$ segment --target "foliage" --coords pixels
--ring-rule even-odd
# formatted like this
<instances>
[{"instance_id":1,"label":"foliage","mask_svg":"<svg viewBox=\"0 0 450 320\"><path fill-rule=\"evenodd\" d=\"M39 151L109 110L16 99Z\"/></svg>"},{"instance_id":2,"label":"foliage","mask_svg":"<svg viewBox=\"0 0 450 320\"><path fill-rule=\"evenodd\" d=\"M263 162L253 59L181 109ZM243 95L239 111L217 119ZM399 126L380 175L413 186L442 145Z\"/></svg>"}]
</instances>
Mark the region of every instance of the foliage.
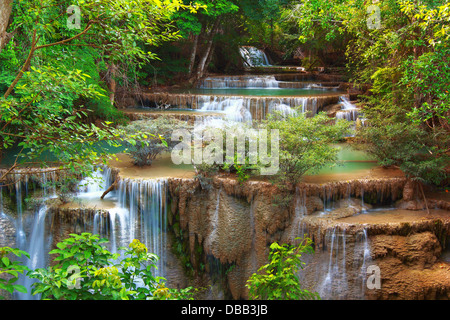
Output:
<instances>
[{"instance_id":1,"label":"foliage","mask_svg":"<svg viewBox=\"0 0 450 320\"><path fill-rule=\"evenodd\" d=\"M49 152L57 159L57 163L49 163L45 165L61 166L66 165L74 172L83 172L86 165L98 162L98 151L94 147L94 143L101 141L107 141L109 145L115 146L119 145L113 139L118 137L117 131L107 123L100 127L82 122L88 111L82 106L73 109L70 101L81 98L90 98L100 95L95 86L85 84L87 76L80 70L62 70L48 66L39 69L32 67L31 72L26 72L21 83L16 89L16 95L7 99L0 98L1 125L2 126L1 137L4 150L17 146L22 149L17 158L16 165L36 162L42 153Z\"/></svg>"},{"instance_id":2,"label":"foliage","mask_svg":"<svg viewBox=\"0 0 450 320\"><path fill-rule=\"evenodd\" d=\"M113 67L119 68L117 74L134 73L144 64L157 56L143 48L145 44L154 46L179 37L173 27L170 17L176 10L188 8L196 10L178 1L139 0L131 1L91 0L70 1L66 0L47 0L43 6L42 1L24 0L14 2L10 30L15 36L0 53L1 69L0 88L4 93L0 100L0 143L5 151L18 145L22 150L12 168L39 163L39 155L47 151L53 153L58 162L41 164L45 166L55 166L89 176L89 168L101 161L106 162L108 158L107 150L94 147L100 141L106 141L110 146L117 147L121 132L113 128L113 122L93 123L98 116L118 120L122 118L107 97L107 86L114 80ZM80 7L82 17L79 28L73 28L68 21L73 17L65 11L71 4ZM126 65L128 70L120 70L121 65Z\"/></svg>"},{"instance_id":3,"label":"foliage","mask_svg":"<svg viewBox=\"0 0 450 320\"><path fill-rule=\"evenodd\" d=\"M23 285L13 284L18 280L19 274L24 274L29 269L17 261L9 259L11 254L17 257L27 256L25 257L30 258L29 254L21 250L7 247L0 247L0 290L4 290L11 294L15 291L26 293L26 289ZM4 298L0 294L0 299Z\"/></svg>"},{"instance_id":4,"label":"foliage","mask_svg":"<svg viewBox=\"0 0 450 320\"><path fill-rule=\"evenodd\" d=\"M196 165L198 176L201 180L210 180L212 176L220 172L224 172L236 174L239 182L243 182L249 179L250 177L258 174L261 168L260 163L259 154L255 154L250 145L257 146L259 142L259 137L254 129L247 123L239 123L238 125L226 122L222 128L215 128L209 125L203 129L201 138L197 136L200 141L199 143L203 148L202 153L202 163ZM199 146L194 143L193 148ZM232 145L234 149L230 149Z\"/></svg>"},{"instance_id":5,"label":"foliage","mask_svg":"<svg viewBox=\"0 0 450 320\"><path fill-rule=\"evenodd\" d=\"M326 165L336 163L337 159L338 148L334 147L333 143L339 142L348 133L349 127L349 123L342 120L336 121L329 119L324 112L309 118L303 113L299 112L282 118L275 114L270 116L263 122L263 126L268 129L274 129L279 130L280 145L279 160L280 171L274 178L276 183L283 186L292 187L296 185L306 173L314 173Z\"/></svg>"},{"instance_id":6,"label":"foliage","mask_svg":"<svg viewBox=\"0 0 450 320\"><path fill-rule=\"evenodd\" d=\"M450 162L450 158L445 151L450 143L449 135L443 130L434 130L433 136L425 131L418 124L392 123L387 121L379 126L369 126L362 129L357 138L361 144L359 147L369 154L374 155L382 166L388 167L393 166L400 168L408 178L426 183L432 183L438 185L444 182L448 179L446 168Z\"/></svg>"},{"instance_id":7,"label":"foliage","mask_svg":"<svg viewBox=\"0 0 450 320\"><path fill-rule=\"evenodd\" d=\"M124 138L125 144L128 148L127 152L129 153L134 160L135 165L141 166L150 165L160 154L171 150L176 143L171 141L171 136L173 131L179 129L189 129L190 126L184 121L162 116L151 120L140 120L134 121L125 126L122 127L125 133ZM132 138L127 141L127 136L132 137L140 133L141 140L136 141Z\"/></svg>"},{"instance_id":8,"label":"foliage","mask_svg":"<svg viewBox=\"0 0 450 320\"><path fill-rule=\"evenodd\" d=\"M347 47L348 68L356 85L370 88L364 99L363 111L368 125L362 127L358 134L359 143L365 142L367 150L375 155L383 165L391 164L400 167L409 177L424 182L437 184L444 183L448 177L445 167L448 162L448 134L450 130L450 97L448 93L448 86L450 79L448 68L450 29L450 3L431 0L424 1L396 0L378 2L374 4L380 11L380 24L374 27L369 24L372 20L371 2L362 0L342 1L309 0L295 6L298 25L301 31L302 40L306 41L320 34L330 41L344 35L350 37Z\"/></svg>"},{"instance_id":9,"label":"foliage","mask_svg":"<svg viewBox=\"0 0 450 320\"><path fill-rule=\"evenodd\" d=\"M52 250L49 254L56 254L54 261L57 265L44 269L37 269L28 275L41 281L34 284L33 294L42 294L42 299L75 300L127 300L156 299L160 300L175 299L190 299L190 288L179 290L166 288L162 278L152 276L152 271L158 258L157 256L148 252L146 246L136 239L126 248L119 248L124 251L124 258L120 258L120 254L114 254L108 251L104 245L107 241L89 233L71 234L70 237L57 244L57 249ZM136 281L142 281L139 285Z\"/></svg>"},{"instance_id":10,"label":"foliage","mask_svg":"<svg viewBox=\"0 0 450 320\"><path fill-rule=\"evenodd\" d=\"M259 170L258 164L251 164L249 155L241 155L236 151L232 160L228 163L223 164L222 169L229 172L235 172L237 176L237 180L240 182L244 182L250 178L251 176L256 174ZM244 159L243 163L237 160L240 158Z\"/></svg>"},{"instance_id":11,"label":"foliage","mask_svg":"<svg viewBox=\"0 0 450 320\"><path fill-rule=\"evenodd\" d=\"M306 238L296 246L287 244L280 245L275 242L270 245L269 263L259 268L258 273L254 273L247 281L246 285L249 290L249 295L251 299L269 300L313 300L320 299L318 294L301 288L300 281L297 274L305 263L301 261L302 254L306 253L310 254L314 252L311 239Z\"/></svg>"}]
</instances>

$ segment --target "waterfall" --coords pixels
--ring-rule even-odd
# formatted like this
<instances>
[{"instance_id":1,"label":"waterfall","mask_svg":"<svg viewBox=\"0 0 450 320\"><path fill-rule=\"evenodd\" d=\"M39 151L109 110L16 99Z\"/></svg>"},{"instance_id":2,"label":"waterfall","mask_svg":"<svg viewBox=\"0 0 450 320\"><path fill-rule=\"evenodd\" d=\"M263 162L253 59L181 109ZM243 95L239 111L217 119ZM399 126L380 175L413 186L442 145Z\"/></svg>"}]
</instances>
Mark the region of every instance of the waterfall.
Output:
<instances>
[{"instance_id":1,"label":"waterfall","mask_svg":"<svg viewBox=\"0 0 450 320\"><path fill-rule=\"evenodd\" d=\"M360 282L360 295L363 296L365 295L367 272L367 267L371 261L371 257L370 246L366 228L365 227L358 236L359 240L355 246L355 263L357 266L360 265L359 272L360 273L356 275L356 279Z\"/></svg>"},{"instance_id":2,"label":"waterfall","mask_svg":"<svg viewBox=\"0 0 450 320\"><path fill-rule=\"evenodd\" d=\"M203 111L223 111L225 114L227 119L231 121L242 122L252 122L252 116L247 105L246 100L242 97L216 97L215 95L212 101L207 95L207 98L199 99L199 108Z\"/></svg>"},{"instance_id":3,"label":"waterfall","mask_svg":"<svg viewBox=\"0 0 450 320\"><path fill-rule=\"evenodd\" d=\"M217 89L240 88L279 88L279 83L273 75L252 75L250 76L238 76L216 77L208 77L202 80L199 85L199 88L204 89Z\"/></svg>"},{"instance_id":4,"label":"waterfall","mask_svg":"<svg viewBox=\"0 0 450 320\"><path fill-rule=\"evenodd\" d=\"M319 292L320 296L324 299L337 298L345 298L347 286L347 279L345 263L346 261L346 239L345 230L338 230L336 226L332 230L328 230L326 237L330 237L330 245L328 267L325 277L320 285Z\"/></svg>"},{"instance_id":5,"label":"waterfall","mask_svg":"<svg viewBox=\"0 0 450 320\"><path fill-rule=\"evenodd\" d=\"M244 60L244 64L248 67L270 66L270 64L266 55L262 50L255 48L257 47L248 46L244 46L239 49L241 56Z\"/></svg>"},{"instance_id":6,"label":"waterfall","mask_svg":"<svg viewBox=\"0 0 450 320\"><path fill-rule=\"evenodd\" d=\"M217 243L217 231L219 223L220 198L220 196L222 192L222 188L220 188L217 193L216 204L215 210L211 220L209 224L211 228L211 232L207 238L206 241L206 246L208 249L210 254L213 255L213 250L215 247L215 243Z\"/></svg>"},{"instance_id":7,"label":"waterfall","mask_svg":"<svg viewBox=\"0 0 450 320\"><path fill-rule=\"evenodd\" d=\"M33 225L28 244L23 249L30 254L30 259L25 258L24 263L30 270L35 270L39 268L46 268L46 257L48 250L48 244L46 240L45 225L47 211L47 207L43 205L35 214L33 222ZM22 293L16 292L15 295L18 300L40 300L40 295L31 295L32 286L37 280L29 278L25 275L19 276L18 284L24 285L28 293Z\"/></svg>"},{"instance_id":8,"label":"waterfall","mask_svg":"<svg viewBox=\"0 0 450 320\"><path fill-rule=\"evenodd\" d=\"M358 117L358 108L349 101L346 96L341 96L340 99L340 104L342 105L342 109L336 113L336 119L343 119L349 121L356 121Z\"/></svg>"},{"instance_id":9,"label":"waterfall","mask_svg":"<svg viewBox=\"0 0 450 320\"><path fill-rule=\"evenodd\" d=\"M78 192L77 196L84 198L100 198L101 194L112 184L111 177L111 169L106 166L102 168L97 168L93 171L92 176L83 178L78 184Z\"/></svg>"},{"instance_id":10,"label":"waterfall","mask_svg":"<svg viewBox=\"0 0 450 320\"><path fill-rule=\"evenodd\" d=\"M280 112L285 116L290 115L294 115L297 113L296 109L300 112L305 113L309 116L314 115L318 112L318 97L260 97L228 96L215 96L199 95L197 102L197 108L203 111L216 111L224 113L229 121L242 122L250 122L254 119L266 119L267 113ZM214 117L214 121L221 120L221 118ZM207 117L204 121L211 121Z\"/></svg>"},{"instance_id":11,"label":"waterfall","mask_svg":"<svg viewBox=\"0 0 450 320\"><path fill-rule=\"evenodd\" d=\"M354 235L347 235L345 228L334 227L326 232L326 237L330 245L329 250L329 256L325 275L321 281L318 291L322 299L347 299L350 297L358 299L364 299L365 295L366 281L367 276L366 272L371 259L369 239L366 228ZM352 259L353 266L349 274L347 268L347 259ZM347 243L355 243L353 252L347 251ZM350 282L349 279L355 279L355 282Z\"/></svg>"},{"instance_id":12,"label":"waterfall","mask_svg":"<svg viewBox=\"0 0 450 320\"><path fill-rule=\"evenodd\" d=\"M166 227L167 225L167 205L168 183L167 179L141 180L126 179L120 181L118 185L118 192L119 206L122 210L116 212L115 217L118 217L120 225L120 231L118 245L123 246L127 246L133 239L137 239L147 246L149 252L156 254L159 258L155 272L155 276L164 276L166 259L167 243Z\"/></svg>"},{"instance_id":13,"label":"waterfall","mask_svg":"<svg viewBox=\"0 0 450 320\"><path fill-rule=\"evenodd\" d=\"M271 103L269 106L269 113L277 113L283 116L283 117L294 116L298 113L292 108L288 105L283 103Z\"/></svg>"}]
</instances>

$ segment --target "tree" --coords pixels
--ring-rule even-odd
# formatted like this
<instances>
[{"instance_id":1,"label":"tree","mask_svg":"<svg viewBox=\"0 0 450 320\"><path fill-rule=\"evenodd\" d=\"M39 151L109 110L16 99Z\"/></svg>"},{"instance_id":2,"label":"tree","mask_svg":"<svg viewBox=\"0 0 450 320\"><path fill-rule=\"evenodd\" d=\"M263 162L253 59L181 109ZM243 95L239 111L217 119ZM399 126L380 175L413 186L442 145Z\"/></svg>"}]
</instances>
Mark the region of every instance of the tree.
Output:
<instances>
[{"instance_id":1,"label":"tree","mask_svg":"<svg viewBox=\"0 0 450 320\"><path fill-rule=\"evenodd\" d=\"M255 29L259 31L258 35L256 31L252 32L254 37L261 37L262 35L266 36L266 29L270 30L269 40L265 43L269 44L273 48L275 47L274 38L275 29L276 25L279 20L284 6L291 2L288 0L259 0L257 1L241 0L240 5L247 19L249 29L257 28Z\"/></svg>"},{"instance_id":2,"label":"tree","mask_svg":"<svg viewBox=\"0 0 450 320\"><path fill-rule=\"evenodd\" d=\"M12 8L12 4L13 0L5 0L0 3L0 53L4 47L9 40L12 35L9 33L7 33L7 28L9 24L9 19L11 14Z\"/></svg>"},{"instance_id":3,"label":"tree","mask_svg":"<svg viewBox=\"0 0 450 320\"><path fill-rule=\"evenodd\" d=\"M91 167L101 159L106 162L109 151L98 144L101 140L113 147L117 147L121 132L112 127L112 123L105 122L100 125L93 125L89 105L93 99L98 101L108 97L101 81L90 82L90 75L78 68L86 60L96 60L96 66L103 65L107 69L122 63L138 67L150 59L156 58L154 54L144 51L142 43L154 45L178 38L177 32L173 28L170 17L177 10L189 7L176 0L163 2L156 0L117 1L113 0L87 1L47 0L43 6L42 1L25 0L14 2L12 15L13 20L9 27L20 42L10 41L1 53L2 67L9 68L7 73L0 76L2 84L8 83L0 100L0 142L4 151L18 145L19 150L14 165L0 177L2 182L7 174L21 165L39 164L39 155L48 150L55 154L55 163L40 164L46 166L56 166L60 169L70 168L73 172L88 175ZM65 10L71 5L79 6L82 17L79 30L67 24L68 16Z\"/></svg>"},{"instance_id":4,"label":"tree","mask_svg":"<svg viewBox=\"0 0 450 320\"><path fill-rule=\"evenodd\" d=\"M305 263L301 261L302 254L306 253L310 254L314 252L311 239L306 238L296 246L287 244L280 245L275 242L270 245L269 263L259 268L258 273L254 273L247 281L246 287L249 288L249 293L250 299L271 300L313 300L320 299L318 294L301 288L301 284L297 274Z\"/></svg>"},{"instance_id":5,"label":"tree","mask_svg":"<svg viewBox=\"0 0 450 320\"><path fill-rule=\"evenodd\" d=\"M298 24L301 31L301 40L306 41L321 33L329 41L343 34L350 35L350 40L347 46L347 65L356 86L369 87L369 91L363 97L363 113L367 119L366 124L358 132L359 142L365 142L369 151L377 156L380 162L384 164L392 163L399 167L412 179L423 182L436 184L443 183L448 180L448 140L450 112L450 97L447 89L450 79L447 71L449 38L450 4L432 0L418 2L407 0L394 0L375 3L375 12L372 3L360 0L348 1L307 0L295 6ZM385 141L375 141L381 137Z\"/></svg>"},{"instance_id":6,"label":"tree","mask_svg":"<svg viewBox=\"0 0 450 320\"><path fill-rule=\"evenodd\" d=\"M152 120L137 120L123 127L124 133L125 146L127 146L127 153L129 153L134 160L134 164L140 166L151 165L152 163L160 154L171 150L176 143L170 140L172 132L178 129L184 129L188 130L191 127L183 121L166 117L159 117ZM137 141L129 141L127 137L131 137L136 135L138 134L143 138L137 144Z\"/></svg>"},{"instance_id":7,"label":"tree","mask_svg":"<svg viewBox=\"0 0 450 320\"><path fill-rule=\"evenodd\" d=\"M223 21L229 14L236 13L239 9L233 0L220 0L214 1L204 0L200 0L195 2L198 7L204 9L196 12L184 12L178 13L174 16L182 34L186 37L190 35L194 38L189 61L189 75L192 83L203 76L207 68L207 63L211 58L214 51L214 39L221 27ZM197 65L195 62L198 54L200 54Z\"/></svg>"},{"instance_id":8,"label":"tree","mask_svg":"<svg viewBox=\"0 0 450 320\"><path fill-rule=\"evenodd\" d=\"M335 122L329 118L323 113L320 113L311 118L307 118L304 113L299 112L285 117L281 117L277 114L271 115L263 124L265 128L272 130L274 129L279 130L280 146L279 172L274 178L277 184L289 188L294 188L296 185L306 173L313 173L317 171L327 164L332 164L336 162L338 149L332 145L338 142L348 133L349 125L347 121L340 120Z\"/></svg>"}]
</instances>

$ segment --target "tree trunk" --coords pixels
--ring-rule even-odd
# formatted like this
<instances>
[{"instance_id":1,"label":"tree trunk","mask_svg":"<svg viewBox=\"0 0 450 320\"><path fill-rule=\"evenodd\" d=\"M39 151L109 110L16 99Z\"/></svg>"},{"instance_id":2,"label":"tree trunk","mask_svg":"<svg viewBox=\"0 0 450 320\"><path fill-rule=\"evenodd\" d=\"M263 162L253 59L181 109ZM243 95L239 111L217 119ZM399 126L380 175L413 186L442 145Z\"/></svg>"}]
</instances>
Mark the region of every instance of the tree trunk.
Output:
<instances>
[{"instance_id":1,"label":"tree trunk","mask_svg":"<svg viewBox=\"0 0 450 320\"><path fill-rule=\"evenodd\" d=\"M12 92L14 88L19 81L22 77L25 72L29 69L31 62L32 59L36 50L37 44L36 34L36 30L34 30L31 46L29 54L27 58L27 59L16 77L3 96L5 100Z\"/></svg>"},{"instance_id":2,"label":"tree trunk","mask_svg":"<svg viewBox=\"0 0 450 320\"><path fill-rule=\"evenodd\" d=\"M116 82L115 78L117 71L117 66L113 63L112 63L108 65L109 77L109 86L110 92L109 96L111 104L114 105L115 100L116 88Z\"/></svg>"},{"instance_id":3,"label":"tree trunk","mask_svg":"<svg viewBox=\"0 0 450 320\"><path fill-rule=\"evenodd\" d=\"M206 61L205 67L206 65L206 67L209 66L210 63L214 55L215 47L213 46L209 53L209 55Z\"/></svg>"},{"instance_id":4,"label":"tree trunk","mask_svg":"<svg viewBox=\"0 0 450 320\"><path fill-rule=\"evenodd\" d=\"M13 0L1 0L0 3L0 53L2 50L9 41L11 37L11 34L7 33L6 31L9 24L9 21L12 9L12 4Z\"/></svg>"},{"instance_id":5,"label":"tree trunk","mask_svg":"<svg viewBox=\"0 0 450 320\"><path fill-rule=\"evenodd\" d=\"M194 36L194 41L191 53L191 54L188 74L190 78L194 69L196 55L197 53L197 49L198 41L200 34L198 34Z\"/></svg>"},{"instance_id":6,"label":"tree trunk","mask_svg":"<svg viewBox=\"0 0 450 320\"><path fill-rule=\"evenodd\" d=\"M219 18L215 21L214 26L213 26L208 34L208 37L206 47L203 53L203 55L199 63L196 74L196 80L200 79L203 75L205 70L206 63L207 61L213 46L213 40L216 33L217 33L220 22L220 18Z\"/></svg>"}]
</instances>

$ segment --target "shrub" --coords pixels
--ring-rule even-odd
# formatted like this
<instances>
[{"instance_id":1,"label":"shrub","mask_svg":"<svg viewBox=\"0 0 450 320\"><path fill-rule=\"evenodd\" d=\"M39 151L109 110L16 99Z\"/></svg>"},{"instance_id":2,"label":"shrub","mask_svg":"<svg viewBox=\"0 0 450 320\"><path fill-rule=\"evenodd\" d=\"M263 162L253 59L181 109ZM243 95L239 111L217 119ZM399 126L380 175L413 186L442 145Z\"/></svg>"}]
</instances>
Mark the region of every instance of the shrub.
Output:
<instances>
[{"instance_id":1,"label":"shrub","mask_svg":"<svg viewBox=\"0 0 450 320\"><path fill-rule=\"evenodd\" d=\"M304 263L300 259L303 253L313 253L312 242L310 238L306 238L296 246L285 244L280 245L275 242L270 245L269 263L258 269L258 273L254 273L248 280L246 285L249 289L249 295L251 299L272 300L309 300L320 299L318 294L301 288L301 284L297 275L298 271L303 268Z\"/></svg>"},{"instance_id":2,"label":"shrub","mask_svg":"<svg viewBox=\"0 0 450 320\"><path fill-rule=\"evenodd\" d=\"M186 122L167 117L159 117L152 120L140 120L134 121L125 126L121 127L125 132L125 136L123 138L127 147L127 152L130 154L134 161L135 165L140 166L151 165L154 160L162 153L166 151L170 151L176 143L171 141L171 135L174 129L189 129L189 126ZM128 136L141 135L141 141L136 141L132 138L126 138Z\"/></svg>"}]
</instances>

